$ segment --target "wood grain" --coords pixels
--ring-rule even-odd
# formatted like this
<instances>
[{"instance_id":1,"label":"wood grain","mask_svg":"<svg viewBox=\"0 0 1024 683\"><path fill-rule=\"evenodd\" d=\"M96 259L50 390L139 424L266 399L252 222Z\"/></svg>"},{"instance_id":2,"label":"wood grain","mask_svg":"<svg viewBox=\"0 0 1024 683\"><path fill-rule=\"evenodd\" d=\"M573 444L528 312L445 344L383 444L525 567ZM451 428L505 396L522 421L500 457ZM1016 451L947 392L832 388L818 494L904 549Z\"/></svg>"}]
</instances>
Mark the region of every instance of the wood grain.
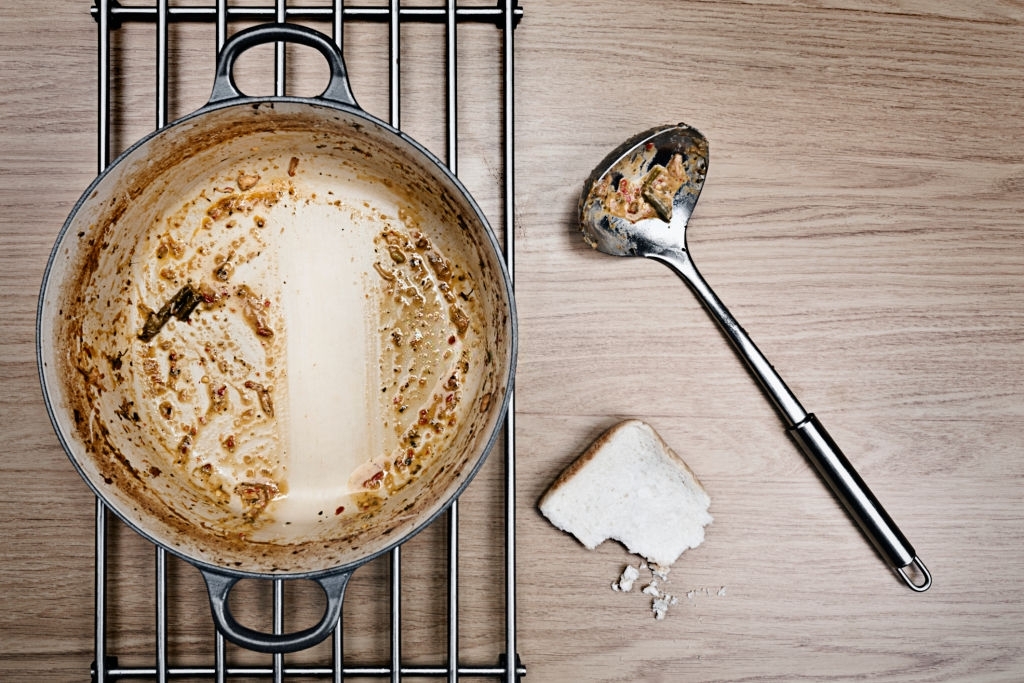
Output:
<instances>
[{"instance_id":1,"label":"wood grain","mask_svg":"<svg viewBox=\"0 0 1024 683\"><path fill-rule=\"evenodd\" d=\"M562 0L524 3L525 17L516 34L516 286L521 346L517 381L518 589L519 655L535 681L1018 681L1024 679L1024 521L1020 493L1024 478L1024 43L1024 6L1019 2L772 2ZM0 2L0 321L0 398L6 445L0 480L0 677L4 680L85 680L91 656L93 498L69 464L51 431L35 376L34 305L50 245L74 202L95 173L95 28L85 2ZM934 588L920 596L904 588L871 550L784 434L781 423L695 299L668 270L654 263L601 256L584 245L575 228L575 208L581 181L606 152L636 131L671 121L687 121L711 139L711 170L689 228L690 249L703 274L805 404L819 415L935 575ZM536 512L536 501L557 473L604 429L627 416L648 420L691 465L711 493L714 519L705 544L680 558L667 586L682 598L663 621L654 621L645 597L608 589L631 556L611 542L589 553ZM497 224L502 210L494 184L501 154L491 143L502 122L488 85L501 68L489 54L493 28L466 28L462 72L470 85L460 99L461 175ZM485 568L501 555L500 503L485 492L502 475L497 459L466 494L467 583L465 644L471 654L487 657L500 637L500 583ZM438 31L417 28L403 58L406 126L442 154L445 140L429 122L442 103L428 84L441 67L417 47ZM191 568L178 564L173 622L183 631L174 651L206 662L205 604ZM204 102L212 69L206 39L174 26L174 50L196 67L179 76L172 94L172 117ZM117 104L133 112L119 122L114 143L121 148L153 127L150 72L118 72ZM381 45L371 32L352 31L347 40L356 94L367 109L386 116L387 101L371 88L383 74ZM351 647L368 656L380 651L381 616L358 608L388 569L373 564L357 573L346 617L358 628ZM113 627L127 657L145 658L152 607L126 590L114 597ZM425 572L428 591L407 597L416 625L406 650L413 661L435 656L440 578ZM142 586L152 582L152 550L128 532L117 532L118 575ZM115 49L151 49L152 32L128 25L117 33ZM296 80L316 86L316 59L295 58ZM429 558L440 542L432 529L409 552Z\"/></svg>"}]
</instances>

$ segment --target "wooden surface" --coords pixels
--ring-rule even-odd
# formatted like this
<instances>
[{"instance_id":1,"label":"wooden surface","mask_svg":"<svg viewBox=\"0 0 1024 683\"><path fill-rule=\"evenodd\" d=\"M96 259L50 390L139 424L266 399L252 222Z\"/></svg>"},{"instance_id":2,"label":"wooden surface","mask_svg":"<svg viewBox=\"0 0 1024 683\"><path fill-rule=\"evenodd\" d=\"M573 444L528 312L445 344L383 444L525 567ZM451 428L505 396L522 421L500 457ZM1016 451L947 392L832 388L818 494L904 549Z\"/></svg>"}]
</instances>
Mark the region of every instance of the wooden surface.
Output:
<instances>
[{"instance_id":1,"label":"wooden surface","mask_svg":"<svg viewBox=\"0 0 1024 683\"><path fill-rule=\"evenodd\" d=\"M518 649L531 681L1024 681L1024 511L1024 39L1024 6L1019 2L643 2L554 0L528 3L516 37L516 284L521 344L517 385ZM0 470L0 668L1 680L87 680L91 651L93 498L63 455L44 412L33 356L37 289L55 233L96 171L95 30L86 2L0 2L0 400L5 438ZM919 596L903 586L872 551L785 435L781 423L695 299L667 269L652 262L601 256L582 244L573 221L581 179L619 141L654 124L678 121L698 127L711 141L710 172L689 229L689 247L703 274L804 403L822 419L934 574L933 589ZM681 600L658 622L645 596L608 588L631 557L614 542L589 552L540 517L535 502L558 472L603 430L626 416L647 419L690 464L710 491L714 520L704 545L683 555L665 587ZM469 491L463 525L468 546L466 611L462 630L471 659L487 658L500 634L501 585L486 568L501 561L500 503L486 492L502 475L497 457ZM462 175L500 225L500 207L493 186L499 156L477 153L501 126L491 90L461 99ZM115 102L143 112L125 117L115 134L118 148L152 128L152 74L124 70ZM176 565L172 623L185 630L175 654L210 636L194 574ZM212 67L208 56L175 26L175 50L202 66L182 75L171 94L172 117L203 104ZM118 587L111 619L126 652L145 652L138 632L152 626L152 606ZM128 531L115 531L112 544L122 552L113 572L129 584L152 583L151 551ZM419 111L444 103L420 85L415 58L403 60L403 84L425 103L404 108L412 132L443 148L443 136L419 129ZM425 630L436 618L443 580L431 573L404 610ZM353 613L354 648L371 653L382 617ZM364 93L383 67L367 67L352 83L364 107L386 117L386 97ZM379 41L354 29L345 47L354 62L383 54ZM480 55L460 72L485 84L501 66ZM387 570L372 564L354 578L355 603ZM405 650L426 659L436 644L417 627ZM150 34L125 26L114 48L152 40ZM443 538L432 530L414 541L428 556ZM480 31L465 30L467 53L491 39Z\"/></svg>"}]
</instances>

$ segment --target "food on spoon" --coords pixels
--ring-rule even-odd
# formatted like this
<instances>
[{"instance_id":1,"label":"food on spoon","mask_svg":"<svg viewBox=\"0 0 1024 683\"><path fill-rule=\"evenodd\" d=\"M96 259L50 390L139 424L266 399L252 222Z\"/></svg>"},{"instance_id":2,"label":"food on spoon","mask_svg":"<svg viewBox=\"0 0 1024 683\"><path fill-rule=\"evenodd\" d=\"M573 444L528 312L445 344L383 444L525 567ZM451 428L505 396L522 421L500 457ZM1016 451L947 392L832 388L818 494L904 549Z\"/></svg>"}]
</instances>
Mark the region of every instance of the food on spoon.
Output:
<instances>
[{"instance_id":1,"label":"food on spoon","mask_svg":"<svg viewBox=\"0 0 1024 683\"><path fill-rule=\"evenodd\" d=\"M641 176L645 159L642 155L624 162L612 173L608 173L594 189L594 195L607 213L633 222L656 217L666 222L671 220L673 200L677 192L689 179L681 155L675 153L665 166L654 164Z\"/></svg>"},{"instance_id":2,"label":"food on spoon","mask_svg":"<svg viewBox=\"0 0 1024 683\"><path fill-rule=\"evenodd\" d=\"M671 220L673 202L675 195L687 178L683 165L681 155L674 153L666 167L655 165L645 176L641 185L641 195L663 221L667 222Z\"/></svg>"},{"instance_id":3,"label":"food on spoon","mask_svg":"<svg viewBox=\"0 0 1024 683\"><path fill-rule=\"evenodd\" d=\"M651 426L639 420L627 420L616 425L603 434L556 479L541 499L539 505L541 512L557 527L572 534L588 549L593 549L609 538L619 541L631 552L645 557L649 562L665 567L674 563L685 550L696 547L704 541L704 527L713 521L709 513L710 497L690 468L661 438Z\"/></svg>"}]
</instances>

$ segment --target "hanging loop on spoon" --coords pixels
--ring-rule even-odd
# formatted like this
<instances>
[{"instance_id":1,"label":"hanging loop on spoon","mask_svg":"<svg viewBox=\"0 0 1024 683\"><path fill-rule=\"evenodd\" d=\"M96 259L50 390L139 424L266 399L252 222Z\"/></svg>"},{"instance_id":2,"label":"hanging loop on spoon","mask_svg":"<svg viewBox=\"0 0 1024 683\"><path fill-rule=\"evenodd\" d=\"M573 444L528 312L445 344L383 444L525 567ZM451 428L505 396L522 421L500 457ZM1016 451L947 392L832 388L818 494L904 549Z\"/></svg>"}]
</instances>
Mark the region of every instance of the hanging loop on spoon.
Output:
<instances>
[{"instance_id":1,"label":"hanging loop on spoon","mask_svg":"<svg viewBox=\"0 0 1024 683\"><path fill-rule=\"evenodd\" d=\"M921 560L915 556L909 564L903 567L896 568L897 572L908 586L913 590L919 592L923 592L929 589L932 583L932 578L930 573ZM922 577L920 581L916 581L910 574L908 567L912 568L918 574Z\"/></svg>"}]
</instances>

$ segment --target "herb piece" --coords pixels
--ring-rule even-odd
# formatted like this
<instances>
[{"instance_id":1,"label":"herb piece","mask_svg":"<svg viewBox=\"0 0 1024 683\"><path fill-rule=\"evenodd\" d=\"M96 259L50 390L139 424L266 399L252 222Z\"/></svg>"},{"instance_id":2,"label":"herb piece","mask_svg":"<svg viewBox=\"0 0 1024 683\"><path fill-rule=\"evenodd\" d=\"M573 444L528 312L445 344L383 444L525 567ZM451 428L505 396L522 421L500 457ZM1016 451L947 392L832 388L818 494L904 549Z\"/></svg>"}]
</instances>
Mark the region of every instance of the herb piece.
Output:
<instances>
[{"instance_id":1,"label":"herb piece","mask_svg":"<svg viewBox=\"0 0 1024 683\"><path fill-rule=\"evenodd\" d=\"M202 301L202 295L190 284L186 284L168 301L157 312L149 311L142 329L138 336L143 342L149 342L158 334L172 316L179 320L186 321L194 310Z\"/></svg>"}]
</instances>

